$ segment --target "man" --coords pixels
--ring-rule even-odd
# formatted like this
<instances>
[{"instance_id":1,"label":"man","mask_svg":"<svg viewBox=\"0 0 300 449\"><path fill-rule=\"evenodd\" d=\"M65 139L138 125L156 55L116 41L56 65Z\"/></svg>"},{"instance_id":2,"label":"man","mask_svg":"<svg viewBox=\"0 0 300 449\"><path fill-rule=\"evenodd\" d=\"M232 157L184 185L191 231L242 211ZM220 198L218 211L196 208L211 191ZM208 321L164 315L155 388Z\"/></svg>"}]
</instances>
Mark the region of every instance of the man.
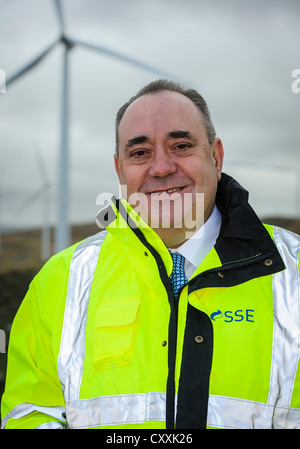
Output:
<instances>
[{"instance_id":1,"label":"man","mask_svg":"<svg viewBox=\"0 0 300 449\"><path fill-rule=\"evenodd\" d=\"M219 428L300 428L299 309L299 237L282 229L262 224L247 202L248 194L236 181L222 172L223 151L222 142L216 136L205 101L198 93L170 82L159 80L147 86L120 109L116 123L117 142L115 164L122 188L122 200L113 199L112 204L97 217L105 230L53 257L35 278L13 324L9 348L7 382L2 405L3 427L14 428L166 428L170 429Z\"/></svg>"}]
</instances>

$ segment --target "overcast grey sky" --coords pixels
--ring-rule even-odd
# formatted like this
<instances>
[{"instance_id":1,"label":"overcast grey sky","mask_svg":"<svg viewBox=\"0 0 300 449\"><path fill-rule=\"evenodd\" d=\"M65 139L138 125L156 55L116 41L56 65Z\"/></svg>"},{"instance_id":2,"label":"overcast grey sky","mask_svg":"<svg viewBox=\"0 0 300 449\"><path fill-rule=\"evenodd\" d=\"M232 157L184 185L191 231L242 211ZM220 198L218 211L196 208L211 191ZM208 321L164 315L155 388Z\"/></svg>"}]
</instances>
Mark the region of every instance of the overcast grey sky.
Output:
<instances>
[{"instance_id":1,"label":"overcast grey sky","mask_svg":"<svg viewBox=\"0 0 300 449\"><path fill-rule=\"evenodd\" d=\"M292 91L292 71L300 67L300 2L296 0L212 0L208 1L198 0L63 0L62 4L68 36L106 47L159 68L198 90L208 103L217 133L223 141L225 152L224 171L233 176L250 191L250 202L261 218L273 215L299 216L299 183L300 95ZM70 54L70 92L71 96L69 185L69 216L72 223L93 223L99 208L96 204L97 194L104 192L118 193L118 183L113 164L115 115L119 107L141 87L159 76L105 55L75 46ZM0 95L0 190L1 200L0 221L3 226L25 227L40 226L42 209L41 199L24 211L20 208L25 200L42 183L34 151L41 153L46 165L52 188L52 200L49 206L49 218L53 224L56 219L56 193L59 138L62 59L62 46L58 45L37 67L6 88L6 94ZM61 33L53 0L0 0L0 69L5 71L7 78L46 48Z\"/></svg>"}]
</instances>

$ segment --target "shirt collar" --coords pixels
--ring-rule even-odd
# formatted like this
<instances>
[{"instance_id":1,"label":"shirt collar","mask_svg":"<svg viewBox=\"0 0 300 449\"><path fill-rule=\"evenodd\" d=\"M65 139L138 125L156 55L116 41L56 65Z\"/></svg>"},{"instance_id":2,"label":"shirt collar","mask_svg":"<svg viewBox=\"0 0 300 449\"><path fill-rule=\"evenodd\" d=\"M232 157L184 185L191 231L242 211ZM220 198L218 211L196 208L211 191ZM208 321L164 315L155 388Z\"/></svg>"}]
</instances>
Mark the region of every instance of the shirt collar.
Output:
<instances>
[{"instance_id":1,"label":"shirt collar","mask_svg":"<svg viewBox=\"0 0 300 449\"><path fill-rule=\"evenodd\" d=\"M169 251L173 252L177 252L183 255L187 261L191 263L195 268L199 266L202 261L208 253L214 246L220 231L222 217L220 212L216 205L215 205L212 213L208 219L201 228L179 247L175 249Z\"/></svg>"}]
</instances>

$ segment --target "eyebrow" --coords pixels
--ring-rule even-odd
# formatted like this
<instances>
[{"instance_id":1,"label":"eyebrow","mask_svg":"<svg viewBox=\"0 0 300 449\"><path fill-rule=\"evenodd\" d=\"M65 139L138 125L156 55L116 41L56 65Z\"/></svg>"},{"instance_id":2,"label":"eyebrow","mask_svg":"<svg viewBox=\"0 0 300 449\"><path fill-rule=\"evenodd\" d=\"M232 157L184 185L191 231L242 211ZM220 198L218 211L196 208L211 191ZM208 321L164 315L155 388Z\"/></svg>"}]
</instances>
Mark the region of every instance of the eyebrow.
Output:
<instances>
[{"instance_id":1,"label":"eyebrow","mask_svg":"<svg viewBox=\"0 0 300 449\"><path fill-rule=\"evenodd\" d=\"M149 139L147 136L141 135L142 136L137 136L133 138L128 140L128 141L125 148L127 150L131 148L136 145L142 144L150 140Z\"/></svg>"},{"instance_id":2,"label":"eyebrow","mask_svg":"<svg viewBox=\"0 0 300 449\"><path fill-rule=\"evenodd\" d=\"M187 138L194 141L196 140L189 131L185 131L177 130L169 133L168 136L170 138L176 139L181 138Z\"/></svg>"},{"instance_id":3,"label":"eyebrow","mask_svg":"<svg viewBox=\"0 0 300 449\"><path fill-rule=\"evenodd\" d=\"M168 138L178 139L181 138L187 138L193 141L196 141L197 139L193 137L191 133L189 131L177 130L176 131L172 131L167 134ZM144 135L140 135L128 140L128 141L125 148L126 151L135 146L135 145L139 145L150 141L148 137Z\"/></svg>"}]
</instances>

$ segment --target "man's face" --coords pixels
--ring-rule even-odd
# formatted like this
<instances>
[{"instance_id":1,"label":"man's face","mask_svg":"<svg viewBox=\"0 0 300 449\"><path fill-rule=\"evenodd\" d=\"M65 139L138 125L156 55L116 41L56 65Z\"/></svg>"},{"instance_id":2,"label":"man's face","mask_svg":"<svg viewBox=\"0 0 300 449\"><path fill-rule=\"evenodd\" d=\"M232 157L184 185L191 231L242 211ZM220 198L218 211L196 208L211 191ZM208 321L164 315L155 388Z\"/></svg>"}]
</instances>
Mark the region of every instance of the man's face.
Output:
<instances>
[{"instance_id":1,"label":"man's face","mask_svg":"<svg viewBox=\"0 0 300 449\"><path fill-rule=\"evenodd\" d=\"M197 194L204 194L204 220L205 222L213 210L217 185L221 175L223 155L223 150L221 140L216 138L213 144L209 145L207 134L201 113L191 100L176 92L165 91L154 94L142 96L133 102L126 111L119 126L119 157L115 157L115 165L121 186L126 186L127 194L125 198L134 208L138 195L144 199L142 207L140 202L139 213L150 226L159 228L164 226L164 210L169 218L169 228L185 228L188 219L195 215Z\"/></svg>"}]
</instances>

